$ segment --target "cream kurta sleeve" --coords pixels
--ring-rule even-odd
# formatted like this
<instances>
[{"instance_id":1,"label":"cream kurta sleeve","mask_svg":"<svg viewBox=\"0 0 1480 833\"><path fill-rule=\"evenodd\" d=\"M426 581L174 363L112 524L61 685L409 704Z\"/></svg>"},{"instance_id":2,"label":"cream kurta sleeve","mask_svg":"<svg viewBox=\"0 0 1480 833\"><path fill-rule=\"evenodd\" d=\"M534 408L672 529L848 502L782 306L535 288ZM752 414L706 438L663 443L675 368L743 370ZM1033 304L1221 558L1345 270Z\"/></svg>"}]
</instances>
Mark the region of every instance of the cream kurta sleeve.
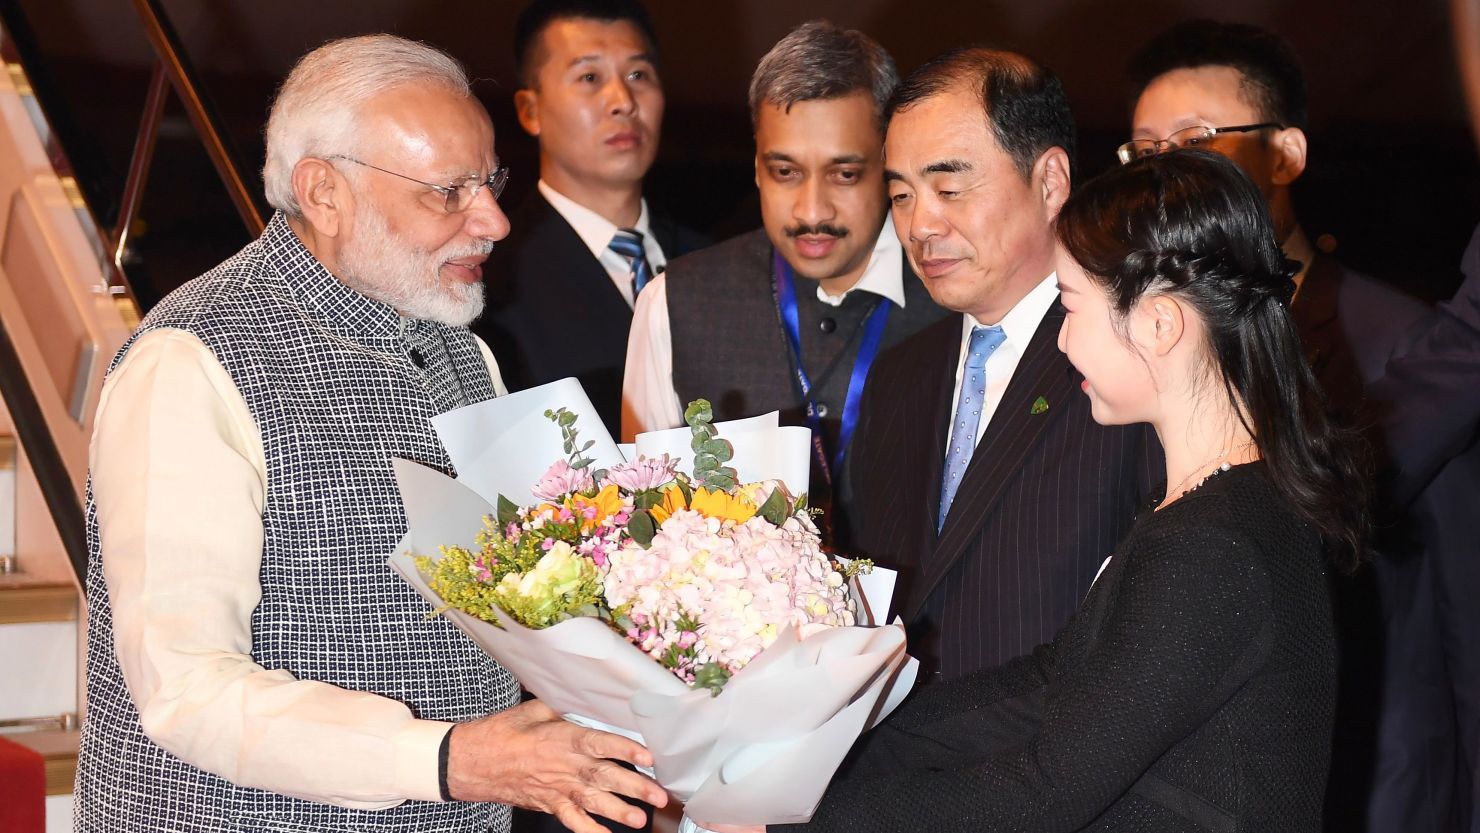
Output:
<instances>
[{"instance_id":1,"label":"cream kurta sleeve","mask_svg":"<svg viewBox=\"0 0 1480 833\"><path fill-rule=\"evenodd\" d=\"M682 404L674 387L670 316L666 293L666 275L660 273L639 293L634 311L624 369L621 438L623 442L632 442L637 433L679 427L684 424Z\"/></svg>"},{"instance_id":2,"label":"cream kurta sleeve","mask_svg":"<svg viewBox=\"0 0 1480 833\"><path fill-rule=\"evenodd\" d=\"M204 344L185 331L162 329L143 335L104 385L91 451L91 475L118 659L145 732L159 745L187 762L241 785L355 808L380 809L411 799L439 800L438 748L451 724L414 719L406 706L388 698L294 678L287 670L268 671L252 661L251 616L259 601L265 470L260 434L231 378ZM504 387L486 346L480 345L501 393Z\"/></svg>"}]
</instances>

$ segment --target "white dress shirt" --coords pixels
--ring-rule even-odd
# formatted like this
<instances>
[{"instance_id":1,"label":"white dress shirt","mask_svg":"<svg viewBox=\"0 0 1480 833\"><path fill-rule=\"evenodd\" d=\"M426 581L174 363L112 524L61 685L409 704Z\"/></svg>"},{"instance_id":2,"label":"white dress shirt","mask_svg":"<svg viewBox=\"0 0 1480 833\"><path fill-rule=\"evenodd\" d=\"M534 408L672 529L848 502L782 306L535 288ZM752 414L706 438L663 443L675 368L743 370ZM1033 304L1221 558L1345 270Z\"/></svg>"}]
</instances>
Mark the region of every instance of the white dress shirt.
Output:
<instances>
[{"instance_id":1,"label":"white dress shirt","mask_svg":"<svg viewBox=\"0 0 1480 833\"><path fill-rule=\"evenodd\" d=\"M102 392L91 448L90 470L100 538L106 542L105 577L112 609L115 652L142 726L151 739L186 762L242 785L353 808L380 809L411 800L440 800L437 751L451 723L415 719L405 705L385 697L297 679L285 670L266 670L252 660L252 615L261 598L260 572L267 477L261 435L240 392L212 352L195 336L179 329L158 329L142 335L107 379ZM506 391L490 351L479 342L499 394Z\"/></svg>"},{"instance_id":2,"label":"white dress shirt","mask_svg":"<svg viewBox=\"0 0 1480 833\"><path fill-rule=\"evenodd\" d=\"M665 275L657 275L638 297L629 337L623 388L622 440L630 443L637 433L683 426L683 409L673 385L672 341ZM891 220L886 217L862 276L851 288L837 296L828 295L819 283L816 290L819 300L836 308L852 292L861 291L883 296L901 308L905 306L902 249Z\"/></svg>"},{"instance_id":3,"label":"white dress shirt","mask_svg":"<svg viewBox=\"0 0 1480 833\"><path fill-rule=\"evenodd\" d=\"M986 384L982 418L978 422L974 444L979 442L995 412L1029 343L1041 324L1044 316L1058 296L1056 273L1052 273L1021 299L998 323L1004 331L1005 340L988 358L985 368ZM994 326L980 321L968 314L963 316L962 340L951 401L953 410L959 399L964 367L971 333L974 328ZM953 412L945 446L949 448L956 421Z\"/></svg>"},{"instance_id":4,"label":"white dress shirt","mask_svg":"<svg viewBox=\"0 0 1480 833\"><path fill-rule=\"evenodd\" d=\"M569 223L593 255L607 272L629 306L634 304L631 264L626 257L610 249L609 245L619 228L601 215L558 192L541 179L536 187L559 215ZM650 219L647 204L643 198L638 222L631 229L642 233L644 250L653 275L658 275L666 266L666 258L660 245L650 230Z\"/></svg>"}]
</instances>

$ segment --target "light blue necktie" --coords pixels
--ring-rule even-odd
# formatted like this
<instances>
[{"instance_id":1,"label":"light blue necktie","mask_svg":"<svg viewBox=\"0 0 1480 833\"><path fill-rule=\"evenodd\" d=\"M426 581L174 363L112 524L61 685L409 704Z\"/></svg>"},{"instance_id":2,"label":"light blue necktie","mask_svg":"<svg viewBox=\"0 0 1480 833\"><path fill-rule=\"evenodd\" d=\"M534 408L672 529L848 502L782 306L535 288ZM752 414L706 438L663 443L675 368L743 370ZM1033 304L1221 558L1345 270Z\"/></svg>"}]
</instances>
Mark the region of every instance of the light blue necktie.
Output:
<instances>
[{"instance_id":1,"label":"light blue necktie","mask_svg":"<svg viewBox=\"0 0 1480 833\"><path fill-rule=\"evenodd\" d=\"M937 532L941 530L963 476L973 455L984 402L986 386L985 367L988 357L1005 341L1005 334L1000 326L976 327L971 332L961 385L953 417L954 424L942 476Z\"/></svg>"},{"instance_id":2,"label":"light blue necktie","mask_svg":"<svg viewBox=\"0 0 1480 833\"><path fill-rule=\"evenodd\" d=\"M629 261L633 283L633 293L634 299L652 278L652 272L645 253L642 233L633 229L619 228L608 247L624 257Z\"/></svg>"}]
</instances>

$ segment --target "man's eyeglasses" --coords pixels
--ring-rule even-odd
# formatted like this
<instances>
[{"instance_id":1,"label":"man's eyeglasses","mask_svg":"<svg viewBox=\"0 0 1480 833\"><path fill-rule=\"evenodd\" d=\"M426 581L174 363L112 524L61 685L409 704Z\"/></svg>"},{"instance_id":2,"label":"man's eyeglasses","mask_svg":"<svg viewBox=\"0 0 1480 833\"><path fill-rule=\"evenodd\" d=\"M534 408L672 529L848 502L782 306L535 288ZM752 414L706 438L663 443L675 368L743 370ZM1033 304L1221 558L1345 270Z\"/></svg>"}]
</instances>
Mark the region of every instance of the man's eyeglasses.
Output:
<instances>
[{"instance_id":1,"label":"man's eyeglasses","mask_svg":"<svg viewBox=\"0 0 1480 833\"><path fill-rule=\"evenodd\" d=\"M1217 136L1223 134L1252 132L1267 129L1283 129L1284 125L1277 123L1268 122L1255 124L1222 127L1192 126L1176 131L1164 139L1135 139L1118 146L1117 155L1121 164L1127 164L1137 159L1155 155L1162 152L1182 148L1196 148L1205 144Z\"/></svg>"},{"instance_id":2,"label":"man's eyeglasses","mask_svg":"<svg viewBox=\"0 0 1480 833\"><path fill-rule=\"evenodd\" d=\"M445 200L444 209L450 214L462 212L471 206L482 188L488 188L495 201L501 196L509 178L509 167L500 164L486 179L474 176L445 185L438 185L379 167L345 155L335 155L327 158L343 160L423 185L442 195Z\"/></svg>"}]
</instances>

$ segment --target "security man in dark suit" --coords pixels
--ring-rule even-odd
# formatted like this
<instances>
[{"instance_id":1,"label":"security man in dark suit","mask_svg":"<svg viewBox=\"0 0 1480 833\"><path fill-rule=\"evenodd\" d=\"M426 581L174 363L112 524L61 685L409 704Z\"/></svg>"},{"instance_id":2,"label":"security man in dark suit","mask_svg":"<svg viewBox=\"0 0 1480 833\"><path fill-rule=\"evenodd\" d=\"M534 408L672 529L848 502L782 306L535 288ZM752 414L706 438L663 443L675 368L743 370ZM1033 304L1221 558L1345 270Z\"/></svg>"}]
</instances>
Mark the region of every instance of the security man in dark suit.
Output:
<instances>
[{"instance_id":1,"label":"security man in dark suit","mask_svg":"<svg viewBox=\"0 0 1480 833\"><path fill-rule=\"evenodd\" d=\"M850 474L862 552L902 569L896 605L911 631L911 653L942 677L953 678L1018 657L1051 639L1074 613L1105 560L1129 529L1162 463L1154 434L1145 426L1100 426L1093 421L1077 375L1056 345L1065 312L1058 299L1054 221L1071 188L1074 128L1064 89L1054 73L1021 54L968 48L935 58L905 79L891 101L884 162L894 225L915 272L934 300L955 313L880 358L865 394Z\"/></svg>"},{"instance_id":2,"label":"security man in dark suit","mask_svg":"<svg viewBox=\"0 0 1480 833\"><path fill-rule=\"evenodd\" d=\"M1333 583L1341 642L1341 690L1326 817L1328 831L1470 831L1473 803L1480 795L1475 769L1480 740L1480 610L1471 601L1480 590L1473 530L1476 494L1480 494L1480 451L1473 445L1447 462L1410 508L1391 521L1375 543L1376 558L1355 580L1337 579ZM1136 92L1131 140L1119 148L1122 161L1179 147L1201 147L1230 157L1261 187L1288 256L1303 263L1291 309L1312 366L1334 409L1350 418L1363 406L1364 390L1382 375L1389 358L1407 350L1408 334L1429 312L1424 304L1313 249L1295 216L1289 188L1306 166L1306 86L1296 56L1275 34L1252 26L1201 20L1175 26L1146 45L1131 62L1129 77Z\"/></svg>"},{"instance_id":3,"label":"security man in dark suit","mask_svg":"<svg viewBox=\"0 0 1480 833\"><path fill-rule=\"evenodd\" d=\"M510 216L512 231L489 258L489 310L473 329L490 344L513 391L572 375L579 379L614 437L619 430L621 381L634 297L670 258L701 244L699 237L651 213L642 193L642 182L656 155L664 105L654 30L640 0L535 0L519 16L514 34L520 86L514 98L520 123L540 144L539 186Z\"/></svg>"}]
</instances>

